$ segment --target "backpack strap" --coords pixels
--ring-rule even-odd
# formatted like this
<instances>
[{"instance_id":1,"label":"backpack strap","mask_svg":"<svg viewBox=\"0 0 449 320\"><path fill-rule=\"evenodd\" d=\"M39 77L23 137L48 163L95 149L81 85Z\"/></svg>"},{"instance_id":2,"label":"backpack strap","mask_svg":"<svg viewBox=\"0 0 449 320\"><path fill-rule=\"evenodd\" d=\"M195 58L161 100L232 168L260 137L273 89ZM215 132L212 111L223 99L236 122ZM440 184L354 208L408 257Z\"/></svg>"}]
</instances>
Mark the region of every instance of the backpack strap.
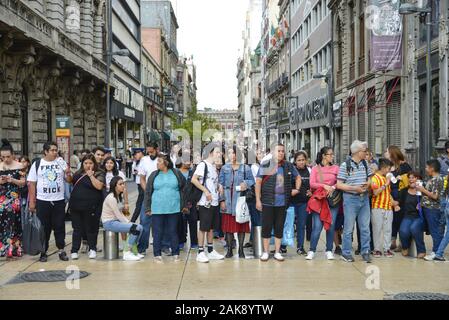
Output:
<instances>
[{"instance_id":1,"label":"backpack strap","mask_svg":"<svg viewBox=\"0 0 449 320\"><path fill-rule=\"evenodd\" d=\"M351 160L350 158L346 160L346 170L349 177L352 168L351 164Z\"/></svg>"},{"instance_id":2,"label":"backpack strap","mask_svg":"<svg viewBox=\"0 0 449 320\"><path fill-rule=\"evenodd\" d=\"M38 170L41 162L41 158L40 158L36 160L35 163L36 177L38 174Z\"/></svg>"},{"instance_id":3,"label":"backpack strap","mask_svg":"<svg viewBox=\"0 0 449 320\"><path fill-rule=\"evenodd\" d=\"M365 168L366 176L366 177L367 182L369 178L368 169L368 165L366 161L367 160L362 160L362 163Z\"/></svg>"}]
</instances>

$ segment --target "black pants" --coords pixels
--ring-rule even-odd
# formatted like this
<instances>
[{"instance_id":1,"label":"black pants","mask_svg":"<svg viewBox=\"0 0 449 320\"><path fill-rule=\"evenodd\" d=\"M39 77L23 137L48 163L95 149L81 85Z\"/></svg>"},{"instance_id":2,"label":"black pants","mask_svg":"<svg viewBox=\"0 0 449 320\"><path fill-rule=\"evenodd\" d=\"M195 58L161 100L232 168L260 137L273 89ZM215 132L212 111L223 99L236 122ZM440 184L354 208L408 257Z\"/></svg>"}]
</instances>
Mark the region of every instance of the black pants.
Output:
<instances>
[{"instance_id":1,"label":"black pants","mask_svg":"<svg viewBox=\"0 0 449 320\"><path fill-rule=\"evenodd\" d=\"M144 197L144 191L140 184L137 184L138 188L138 197L136 202L136 206L133 215L131 219L131 222L135 223L140 215L141 209L143 203Z\"/></svg>"},{"instance_id":2,"label":"black pants","mask_svg":"<svg viewBox=\"0 0 449 320\"><path fill-rule=\"evenodd\" d=\"M279 207L275 207L263 206L262 211L262 237L266 239L271 237L271 232L274 227L274 232L275 238L282 239L284 226L286 215L286 206Z\"/></svg>"},{"instance_id":3,"label":"black pants","mask_svg":"<svg viewBox=\"0 0 449 320\"><path fill-rule=\"evenodd\" d=\"M393 239L397 239L398 238L398 234L404 215L402 210L398 211L400 212L393 212L393 216L392 231L392 237Z\"/></svg>"},{"instance_id":4,"label":"black pants","mask_svg":"<svg viewBox=\"0 0 449 320\"><path fill-rule=\"evenodd\" d=\"M133 163L132 162L130 163L131 162L126 162L126 176L127 178L131 178L132 176L132 167Z\"/></svg>"},{"instance_id":5,"label":"black pants","mask_svg":"<svg viewBox=\"0 0 449 320\"><path fill-rule=\"evenodd\" d=\"M198 226L198 210L196 206L192 206L192 207L189 214L183 215L184 237L182 238L184 241L185 239L184 244L187 240L187 232L189 229L190 236L191 246L197 246L198 244L197 232ZM180 244L184 242L181 242L181 237L180 239Z\"/></svg>"},{"instance_id":6,"label":"black pants","mask_svg":"<svg viewBox=\"0 0 449 320\"><path fill-rule=\"evenodd\" d=\"M72 239L72 248L71 252L76 253L79 251L83 234L87 236L88 245L90 250L96 251L97 240L98 236L100 216L95 212L90 212L85 210L79 211L71 209L72 219L73 234Z\"/></svg>"},{"instance_id":7,"label":"black pants","mask_svg":"<svg viewBox=\"0 0 449 320\"><path fill-rule=\"evenodd\" d=\"M60 250L64 249L65 245L65 200L55 201L54 202L48 201L37 200L36 205L36 214L44 228L45 234L45 254L49 247L49 242L52 230L54 231L54 235L57 248Z\"/></svg>"},{"instance_id":8,"label":"black pants","mask_svg":"<svg viewBox=\"0 0 449 320\"><path fill-rule=\"evenodd\" d=\"M309 241L310 241L312 232L312 214L308 214L307 216L306 225L306 240Z\"/></svg>"}]
</instances>

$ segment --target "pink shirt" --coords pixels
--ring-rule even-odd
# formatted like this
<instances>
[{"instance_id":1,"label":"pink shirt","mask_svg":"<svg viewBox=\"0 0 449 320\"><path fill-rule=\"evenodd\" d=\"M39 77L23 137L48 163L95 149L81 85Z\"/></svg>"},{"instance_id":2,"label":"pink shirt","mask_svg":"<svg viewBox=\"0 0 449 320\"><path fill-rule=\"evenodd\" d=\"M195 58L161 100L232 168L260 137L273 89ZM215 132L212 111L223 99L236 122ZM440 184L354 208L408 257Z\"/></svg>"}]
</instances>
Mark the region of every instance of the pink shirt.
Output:
<instances>
[{"instance_id":1,"label":"pink shirt","mask_svg":"<svg viewBox=\"0 0 449 320\"><path fill-rule=\"evenodd\" d=\"M316 165L313 167L310 176L310 186L312 190L315 190L324 185L333 186L335 186L337 182L337 176L339 172L339 166L335 165L330 166L322 167L321 166L321 171L323 178L323 183L321 183L321 179Z\"/></svg>"}]
</instances>

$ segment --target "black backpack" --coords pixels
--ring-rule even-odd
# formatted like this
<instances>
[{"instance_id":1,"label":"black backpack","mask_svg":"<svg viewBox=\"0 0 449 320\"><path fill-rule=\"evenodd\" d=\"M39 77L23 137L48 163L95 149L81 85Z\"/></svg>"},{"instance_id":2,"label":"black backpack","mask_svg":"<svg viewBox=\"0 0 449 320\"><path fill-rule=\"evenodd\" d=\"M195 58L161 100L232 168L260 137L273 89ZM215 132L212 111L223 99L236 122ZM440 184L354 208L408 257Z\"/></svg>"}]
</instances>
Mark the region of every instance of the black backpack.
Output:
<instances>
[{"instance_id":1,"label":"black backpack","mask_svg":"<svg viewBox=\"0 0 449 320\"><path fill-rule=\"evenodd\" d=\"M186 184L185 191L186 189L186 202L188 207L190 207L198 203L202 196L203 192L203 191L199 189L194 185L192 184L191 179L195 170L191 170L188 177ZM203 181L202 185L204 186L206 181L206 178L208 173L208 169L207 164L203 161L205 165L205 169L203 177Z\"/></svg>"}]
</instances>

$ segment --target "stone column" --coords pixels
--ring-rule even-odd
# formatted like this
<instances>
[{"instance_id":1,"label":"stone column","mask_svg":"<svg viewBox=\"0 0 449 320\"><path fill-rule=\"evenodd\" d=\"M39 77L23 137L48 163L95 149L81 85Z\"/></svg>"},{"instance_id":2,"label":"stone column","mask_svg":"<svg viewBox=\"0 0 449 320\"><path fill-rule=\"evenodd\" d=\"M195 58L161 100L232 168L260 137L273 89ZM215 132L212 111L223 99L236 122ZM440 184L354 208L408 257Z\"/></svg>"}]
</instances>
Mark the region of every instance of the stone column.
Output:
<instances>
[{"instance_id":1,"label":"stone column","mask_svg":"<svg viewBox=\"0 0 449 320\"><path fill-rule=\"evenodd\" d=\"M440 12L441 14L439 18L439 51L440 65L439 76L440 90L439 94L440 116L440 127L439 140L437 144L437 149L444 148L444 143L449 140L449 68L449 23L446 21L449 17L449 5L447 1L440 1Z\"/></svg>"},{"instance_id":2,"label":"stone column","mask_svg":"<svg viewBox=\"0 0 449 320\"><path fill-rule=\"evenodd\" d=\"M94 37L93 32L93 18L95 15L93 9L92 0L84 0L80 6L80 13L81 17L80 26L80 42L86 50L91 54L93 50L93 41Z\"/></svg>"},{"instance_id":3,"label":"stone column","mask_svg":"<svg viewBox=\"0 0 449 320\"><path fill-rule=\"evenodd\" d=\"M47 0L46 11L46 15L49 21L53 23L53 25L54 25L62 30L64 30L64 23L65 23L64 19L64 15L65 9L64 0Z\"/></svg>"},{"instance_id":4,"label":"stone column","mask_svg":"<svg viewBox=\"0 0 449 320\"><path fill-rule=\"evenodd\" d=\"M105 21L103 18L103 11L105 2L104 0L100 0L97 4L95 9L94 26L94 30L93 28L94 33L93 35L94 37L93 52L96 57L100 59L104 58L103 57L104 50L103 45L103 28Z\"/></svg>"},{"instance_id":5,"label":"stone column","mask_svg":"<svg viewBox=\"0 0 449 320\"><path fill-rule=\"evenodd\" d=\"M83 0L68 0L65 9L65 31L69 34L71 38L80 43L80 2Z\"/></svg>"}]
</instances>

